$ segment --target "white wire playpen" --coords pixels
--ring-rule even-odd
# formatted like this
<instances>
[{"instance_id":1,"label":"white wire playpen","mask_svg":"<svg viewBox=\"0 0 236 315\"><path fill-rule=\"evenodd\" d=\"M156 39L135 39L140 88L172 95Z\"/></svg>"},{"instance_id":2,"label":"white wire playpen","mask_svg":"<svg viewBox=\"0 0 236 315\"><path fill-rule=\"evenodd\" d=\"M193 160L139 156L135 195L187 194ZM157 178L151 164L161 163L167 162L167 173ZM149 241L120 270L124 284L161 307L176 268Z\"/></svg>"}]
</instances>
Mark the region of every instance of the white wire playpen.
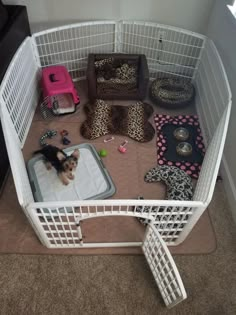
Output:
<instances>
[{"instance_id":1,"label":"white wire playpen","mask_svg":"<svg viewBox=\"0 0 236 315\"><path fill-rule=\"evenodd\" d=\"M35 34L25 40L16 53L8 69L0 88L1 117L4 134L19 202L24 212L42 243L49 248L72 248L114 246L142 246L147 259L167 305L172 306L187 295L177 277L173 276L174 270L165 255L165 246L161 238L169 245L177 245L183 241L189 233L211 201L221 161L229 120L231 105L231 94L224 68L218 53L212 41L203 35L177 28L154 23L123 21L101 21L75 24L52 29ZM191 79L196 89L196 98L195 103L207 149L192 201L154 200L87 200L51 202L35 202L33 196L23 156L22 151L41 93L39 83L42 67L62 64L66 66L74 80L83 80L86 76L87 57L89 53L111 53L114 52L146 54L151 80L166 74ZM144 242L114 243L88 243L84 242L80 225L81 220L97 218L105 216L129 216L147 218L151 220ZM142 209L146 206L150 207L149 213L136 211L137 207ZM151 211L155 208L161 211ZM163 268L167 268L163 275Z\"/></svg>"}]
</instances>

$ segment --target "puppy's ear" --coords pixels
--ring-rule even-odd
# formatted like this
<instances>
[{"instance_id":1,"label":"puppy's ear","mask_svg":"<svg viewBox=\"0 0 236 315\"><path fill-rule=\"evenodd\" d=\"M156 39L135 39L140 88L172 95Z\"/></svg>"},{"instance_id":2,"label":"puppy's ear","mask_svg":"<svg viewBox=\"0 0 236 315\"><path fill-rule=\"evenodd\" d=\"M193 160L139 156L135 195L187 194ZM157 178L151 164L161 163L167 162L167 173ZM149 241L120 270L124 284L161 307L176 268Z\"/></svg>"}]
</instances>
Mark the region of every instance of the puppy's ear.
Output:
<instances>
[{"instance_id":1,"label":"puppy's ear","mask_svg":"<svg viewBox=\"0 0 236 315\"><path fill-rule=\"evenodd\" d=\"M62 152L58 151L56 155L57 155L58 160L61 161L65 160L65 156Z\"/></svg>"},{"instance_id":2,"label":"puppy's ear","mask_svg":"<svg viewBox=\"0 0 236 315\"><path fill-rule=\"evenodd\" d=\"M73 153L72 152L71 156L77 158L78 159L80 155L79 150L77 149L75 149Z\"/></svg>"}]
</instances>

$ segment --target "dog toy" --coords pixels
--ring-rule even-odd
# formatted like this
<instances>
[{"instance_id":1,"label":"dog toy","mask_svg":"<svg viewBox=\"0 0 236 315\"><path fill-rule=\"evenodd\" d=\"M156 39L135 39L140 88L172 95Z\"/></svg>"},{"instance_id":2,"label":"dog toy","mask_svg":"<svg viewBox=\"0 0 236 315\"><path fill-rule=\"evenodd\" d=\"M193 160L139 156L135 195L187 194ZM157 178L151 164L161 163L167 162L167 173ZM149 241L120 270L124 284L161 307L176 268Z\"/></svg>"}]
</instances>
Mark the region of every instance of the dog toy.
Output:
<instances>
[{"instance_id":1,"label":"dog toy","mask_svg":"<svg viewBox=\"0 0 236 315\"><path fill-rule=\"evenodd\" d=\"M107 154L107 150L103 149L102 148L99 152L99 156L102 157L106 157L108 153Z\"/></svg>"},{"instance_id":2,"label":"dog toy","mask_svg":"<svg viewBox=\"0 0 236 315\"><path fill-rule=\"evenodd\" d=\"M40 145L42 146L46 146L47 144L45 141L45 139L50 138L50 139L57 134L57 131L53 130L47 130L46 133L43 134L40 138Z\"/></svg>"},{"instance_id":3,"label":"dog toy","mask_svg":"<svg viewBox=\"0 0 236 315\"><path fill-rule=\"evenodd\" d=\"M114 140L114 139L113 135L112 137L107 138L103 140L105 144L106 143Z\"/></svg>"},{"instance_id":4,"label":"dog toy","mask_svg":"<svg viewBox=\"0 0 236 315\"><path fill-rule=\"evenodd\" d=\"M67 130L62 130L60 133L62 137L67 136L69 134Z\"/></svg>"},{"instance_id":5,"label":"dog toy","mask_svg":"<svg viewBox=\"0 0 236 315\"><path fill-rule=\"evenodd\" d=\"M62 137L62 143L63 145L67 145L71 143L71 142L66 136L69 134L67 130L62 130L60 133Z\"/></svg>"},{"instance_id":6,"label":"dog toy","mask_svg":"<svg viewBox=\"0 0 236 315\"><path fill-rule=\"evenodd\" d=\"M128 142L126 139L118 148L118 151L121 153L125 153L127 150L127 148L125 147Z\"/></svg>"},{"instance_id":7,"label":"dog toy","mask_svg":"<svg viewBox=\"0 0 236 315\"><path fill-rule=\"evenodd\" d=\"M71 143L71 142L68 138L64 137L63 136L62 141L63 145L67 145Z\"/></svg>"}]
</instances>

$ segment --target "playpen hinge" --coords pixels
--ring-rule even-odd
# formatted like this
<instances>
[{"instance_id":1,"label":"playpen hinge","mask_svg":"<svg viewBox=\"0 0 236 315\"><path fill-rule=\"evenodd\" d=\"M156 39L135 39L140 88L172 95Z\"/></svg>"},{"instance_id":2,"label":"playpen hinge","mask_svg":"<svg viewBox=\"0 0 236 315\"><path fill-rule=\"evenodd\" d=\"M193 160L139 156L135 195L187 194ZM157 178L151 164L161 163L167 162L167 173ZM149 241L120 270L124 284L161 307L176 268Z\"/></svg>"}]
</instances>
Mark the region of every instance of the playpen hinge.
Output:
<instances>
[{"instance_id":1,"label":"playpen hinge","mask_svg":"<svg viewBox=\"0 0 236 315\"><path fill-rule=\"evenodd\" d=\"M192 78L192 83L196 78L196 77L201 61L204 50L205 50L206 42L207 39L205 38L203 41L202 45L198 58L197 62L195 66L194 72Z\"/></svg>"},{"instance_id":2,"label":"playpen hinge","mask_svg":"<svg viewBox=\"0 0 236 315\"><path fill-rule=\"evenodd\" d=\"M82 221L77 217L75 221L76 227L77 227L77 231L79 238L80 245L83 246L83 239L82 232L80 224Z\"/></svg>"},{"instance_id":3,"label":"playpen hinge","mask_svg":"<svg viewBox=\"0 0 236 315\"><path fill-rule=\"evenodd\" d=\"M122 40L122 21L119 21L115 23L115 30L114 47L114 52L118 53L123 51L121 46Z\"/></svg>"},{"instance_id":4,"label":"playpen hinge","mask_svg":"<svg viewBox=\"0 0 236 315\"><path fill-rule=\"evenodd\" d=\"M39 55L36 42L35 37L31 37L31 45L34 57L35 60L38 67L41 68L42 66L41 64Z\"/></svg>"}]
</instances>

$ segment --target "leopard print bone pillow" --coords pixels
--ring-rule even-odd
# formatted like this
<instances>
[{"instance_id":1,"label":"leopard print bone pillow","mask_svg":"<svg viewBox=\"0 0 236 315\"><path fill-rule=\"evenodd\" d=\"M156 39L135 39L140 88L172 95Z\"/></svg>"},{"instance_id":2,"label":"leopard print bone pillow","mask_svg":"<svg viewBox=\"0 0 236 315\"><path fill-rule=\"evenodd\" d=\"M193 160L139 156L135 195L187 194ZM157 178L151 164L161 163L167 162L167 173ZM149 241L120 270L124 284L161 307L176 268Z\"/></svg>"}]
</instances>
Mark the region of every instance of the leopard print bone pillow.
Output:
<instances>
[{"instance_id":1,"label":"leopard print bone pillow","mask_svg":"<svg viewBox=\"0 0 236 315\"><path fill-rule=\"evenodd\" d=\"M96 100L95 104L87 104L84 109L87 115L87 120L82 124L81 129L81 133L83 137L88 139L93 140L101 136L109 134L117 134L129 137L137 141L142 142L146 142L152 140L155 134L155 131L152 125L148 122L148 118L152 115L153 109L151 105L140 102L138 102L135 104L127 106L113 105L108 104L103 100Z\"/></svg>"},{"instance_id":2,"label":"leopard print bone pillow","mask_svg":"<svg viewBox=\"0 0 236 315\"><path fill-rule=\"evenodd\" d=\"M166 184L167 188L167 199L172 200L192 200L193 196L193 187L191 177L185 172L178 168L174 166L170 166L164 165L166 166L158 166L151 169L147 172L144 178L145 181L150 183L153 182L157 182L162 181Z\"/></svg>"}]
</instances>

